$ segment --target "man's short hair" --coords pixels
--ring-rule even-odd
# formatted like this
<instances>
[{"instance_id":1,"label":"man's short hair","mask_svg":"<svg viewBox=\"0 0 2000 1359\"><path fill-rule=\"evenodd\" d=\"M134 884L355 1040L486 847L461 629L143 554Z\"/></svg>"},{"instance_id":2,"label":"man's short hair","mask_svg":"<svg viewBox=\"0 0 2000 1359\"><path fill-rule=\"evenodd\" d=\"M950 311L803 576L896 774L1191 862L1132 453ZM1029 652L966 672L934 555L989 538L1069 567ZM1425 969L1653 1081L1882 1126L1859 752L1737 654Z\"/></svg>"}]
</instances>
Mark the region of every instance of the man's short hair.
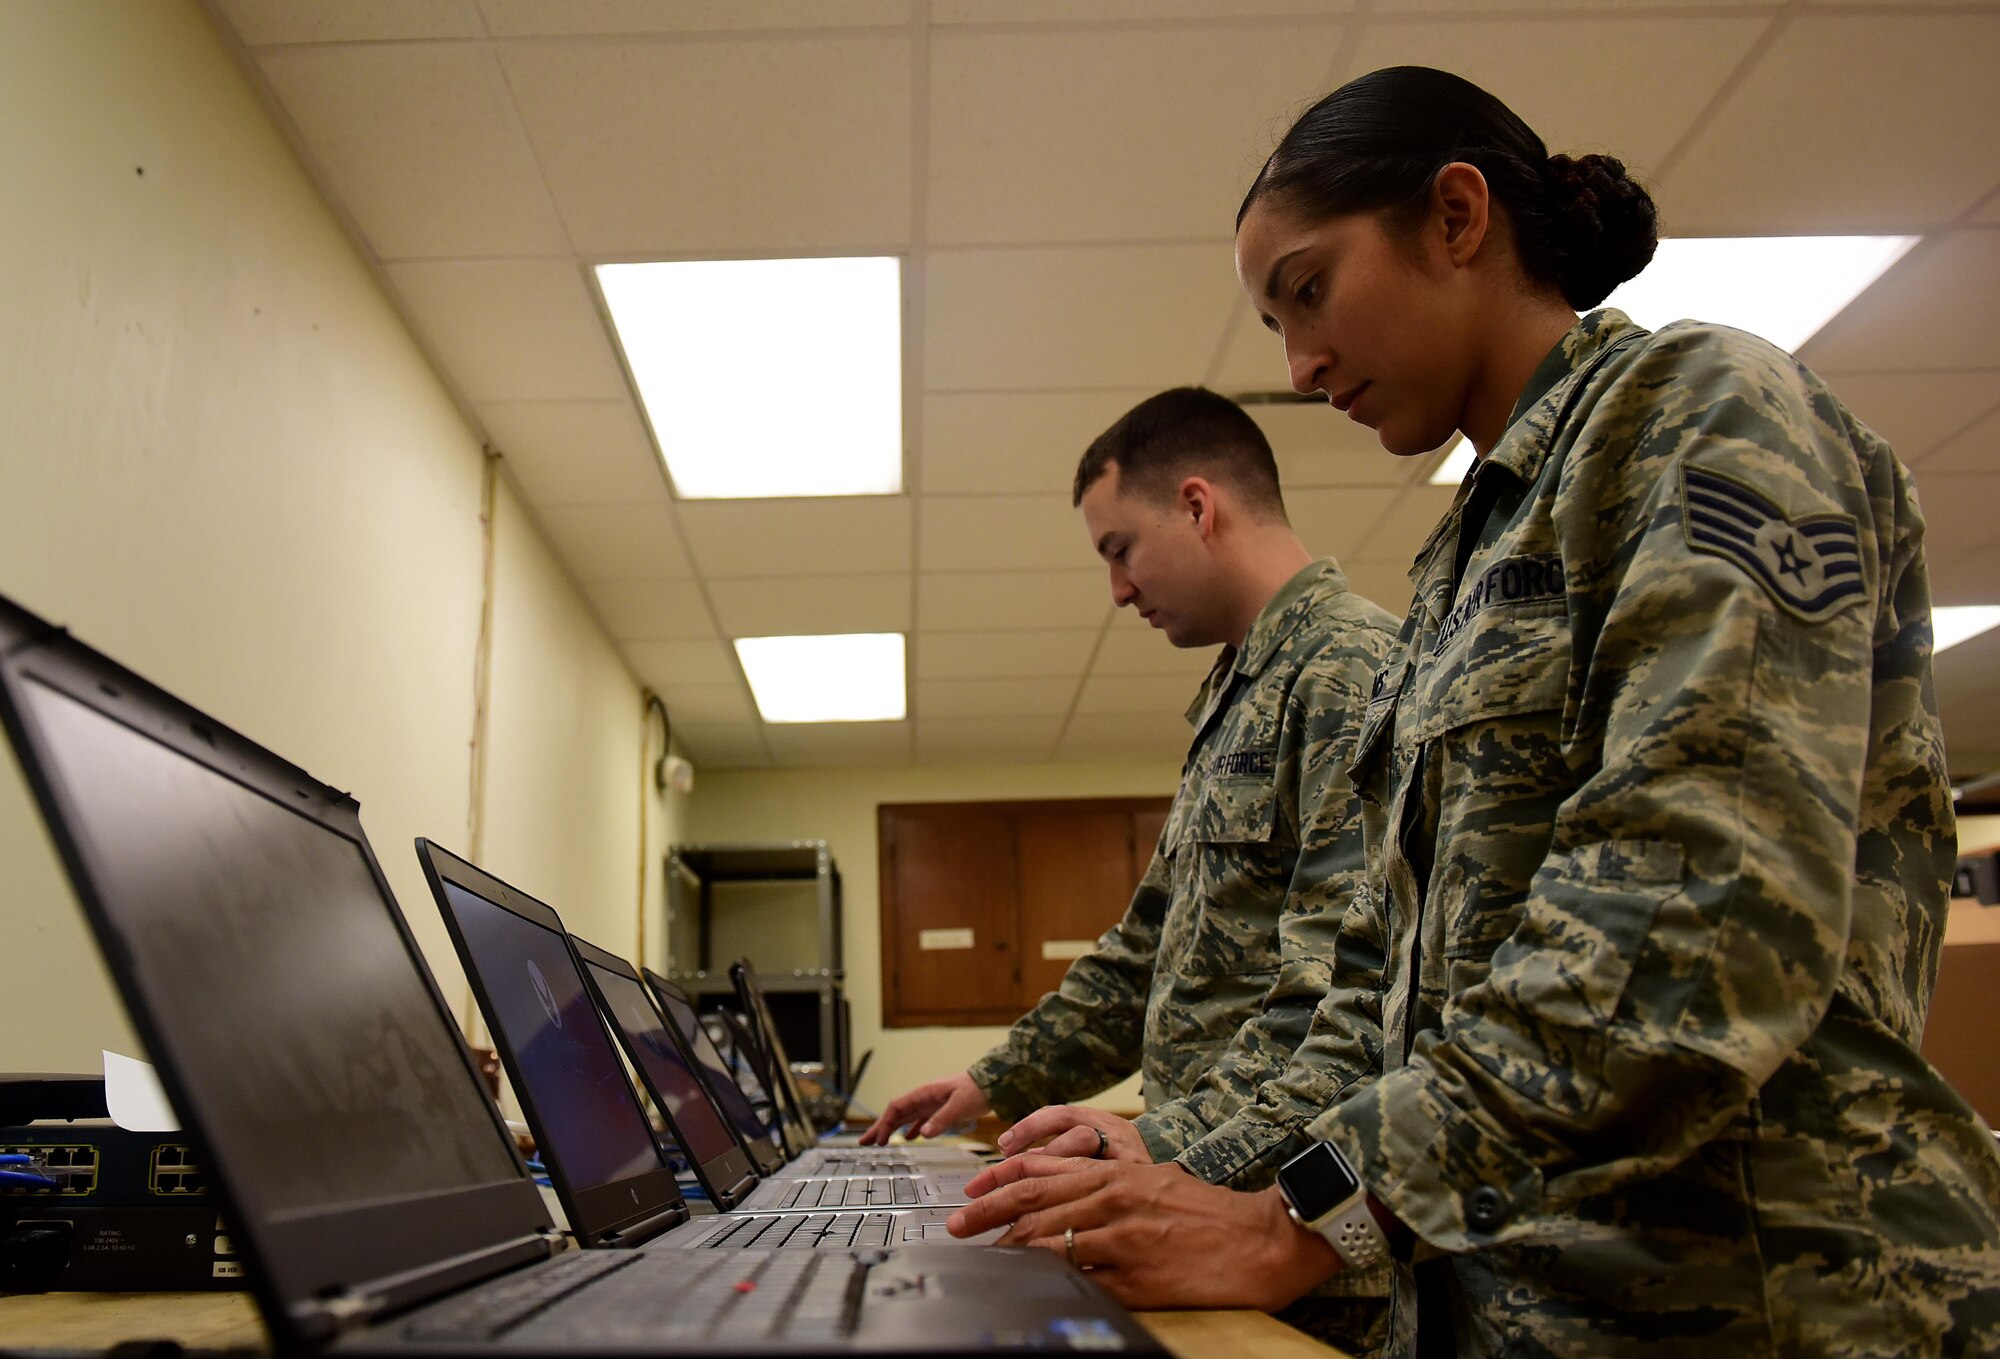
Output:
<instances>
[{"instance_id":1,"label":"man's short hair","mask_svg":"<svg viewBox=\"0 0 2000 1359\"><path fill-rule=\"evenodd\" d=\"M1162 392L1138 404L1093 441L1078 464L1073 487L1073 506L1115 464L1120 470L1120 489L1161 501L1171 499L1185 478L1198 475L1231 489L1256 518L1284 520L1285 512L1276 463L1268 440L1256 422L1234 401L1202 387L1183 387Z\"/></svg>"}]
</instances>

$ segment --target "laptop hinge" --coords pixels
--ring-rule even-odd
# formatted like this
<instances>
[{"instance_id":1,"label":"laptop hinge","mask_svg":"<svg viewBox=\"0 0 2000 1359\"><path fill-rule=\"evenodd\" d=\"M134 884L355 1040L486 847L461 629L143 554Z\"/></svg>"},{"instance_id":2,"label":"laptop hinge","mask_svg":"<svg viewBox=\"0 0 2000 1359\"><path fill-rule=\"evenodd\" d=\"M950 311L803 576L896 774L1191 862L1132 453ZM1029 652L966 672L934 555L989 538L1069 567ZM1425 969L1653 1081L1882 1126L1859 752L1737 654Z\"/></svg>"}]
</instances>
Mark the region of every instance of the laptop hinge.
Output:
<instances>
[{"instance_id":1,"label":"laptop hinge","mask_svg":"<svg viewBox=\"0 0 2000 1359\"><path fill-rule=\"evenodd\" d=\"M692 1218L691 1211L682 1203L655 1215L639 1220L607 1233L601 1239L601 1244L615 1246L639 1244L683 1224Z\"/></svg>"},{"instance_id":2,"label":"laptop hinge","mask_svg":"<svg viewBox=\"0 0 2000 1359\"><path fill-rule=\"evenodd\" d=\"M426 1265L422 1268L367 1281L364 1285L292 1304L289 1312L303 1336L321 1342L367 1325L386 1313L404 1310L467 1285L554 1254L561 1234L547 1229Z\"/></svg>"}]
</instances>

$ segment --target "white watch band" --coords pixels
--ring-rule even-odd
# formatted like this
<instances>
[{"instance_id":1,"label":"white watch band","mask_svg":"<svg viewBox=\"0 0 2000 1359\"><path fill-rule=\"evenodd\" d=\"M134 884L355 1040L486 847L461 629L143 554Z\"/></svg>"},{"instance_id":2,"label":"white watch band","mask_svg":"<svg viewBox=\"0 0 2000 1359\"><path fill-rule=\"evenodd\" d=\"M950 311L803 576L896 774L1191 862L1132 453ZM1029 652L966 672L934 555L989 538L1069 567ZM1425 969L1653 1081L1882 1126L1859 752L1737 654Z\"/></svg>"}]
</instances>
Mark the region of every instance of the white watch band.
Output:
<instances>
[{"instance_id":1,"label":"white watch band","mask_svg":"<svg viewBox=\"0 0 2000 1359\"><path fill-rule=\"evenodd\" d=\"M1287 1200L1287 1214L1302 1227L1322 1236L1334 1249L1349 1269L1368 1269L1383 1260L1388 1252L1388 1241L1370 1210L1365 1192L1356 1195L1316 1221L1305 1221Z\"/></svg>"}]
</instances>

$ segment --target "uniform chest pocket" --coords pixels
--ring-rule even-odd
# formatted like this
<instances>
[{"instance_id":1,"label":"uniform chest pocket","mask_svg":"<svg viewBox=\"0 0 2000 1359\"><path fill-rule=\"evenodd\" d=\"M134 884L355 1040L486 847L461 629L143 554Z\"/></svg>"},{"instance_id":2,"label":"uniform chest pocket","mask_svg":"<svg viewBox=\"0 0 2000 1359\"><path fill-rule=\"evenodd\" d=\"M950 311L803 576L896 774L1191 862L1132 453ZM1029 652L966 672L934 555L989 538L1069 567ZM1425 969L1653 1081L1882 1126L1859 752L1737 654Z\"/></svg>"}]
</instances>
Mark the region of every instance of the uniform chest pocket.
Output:
<instances>
[{"instance_id":1,"label":"uniform chest pocket","mask_svg":"<svg viewBox=\"0 0 2000 1359\"><path fill-rule=\"evenodd\" d=\"M1295 835L1280 812L1278 790L1270 774L1211 778L1192 793L1175 855L1175 875L1180 884L1166 926L1160 954L1180 977L1245 977L1271 973L1278 965L1277 925L1295 858Z\"/></svg>"},{"instance_id":2,"label":"uniform chest pocket","mask_svg":"<svg viewBox=\"0 0 2000 1359\"><path fill-rule=\"evenodd\" d=\"M1418 681L1420 706L1415 736L1422 741L1477 723L1565 708L1569 693L1573 651L1569 617L1563 599L1490 609L1449 639Z\"/></svg>"},{"instance_id":3,"label":"uniform chest pocket","mask_svg":"<svg viewBox=\"0 0 2000 1359\"><path fill-rule=\"evenodd\" d=\"M1193 799L1184 827L1184 836L1189 842L1215 844L1263 844L1275 840L1277 827L1277 803L1275 785L1270 775L1212 778Z\"/></svg>"}]
</instances>

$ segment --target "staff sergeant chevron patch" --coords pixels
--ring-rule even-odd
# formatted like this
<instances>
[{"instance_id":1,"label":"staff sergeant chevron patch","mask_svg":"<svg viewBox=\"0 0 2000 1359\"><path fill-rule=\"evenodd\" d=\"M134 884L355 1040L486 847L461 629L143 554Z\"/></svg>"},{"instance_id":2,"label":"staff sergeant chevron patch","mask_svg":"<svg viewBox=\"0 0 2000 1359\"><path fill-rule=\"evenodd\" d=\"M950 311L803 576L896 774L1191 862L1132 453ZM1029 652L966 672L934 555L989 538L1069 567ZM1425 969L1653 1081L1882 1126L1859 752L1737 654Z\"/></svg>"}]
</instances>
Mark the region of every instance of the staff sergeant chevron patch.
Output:
<instances>
[{"instance_id":1,"label":"staff sergeant chevron patch","mask_svg":"<svg viewBox=\"0 0 2000 1359\"><path fill-rule=\"evenodd\" d=\"M1808 622L1823 622L1867 594L1854 518L1841 514L1820 514L1789 521L1768 498L1727 476L1683 465L1684 532L1691 548L1734 562L1768 591L1784 608Z\"/></svg>"}]
</instances>

